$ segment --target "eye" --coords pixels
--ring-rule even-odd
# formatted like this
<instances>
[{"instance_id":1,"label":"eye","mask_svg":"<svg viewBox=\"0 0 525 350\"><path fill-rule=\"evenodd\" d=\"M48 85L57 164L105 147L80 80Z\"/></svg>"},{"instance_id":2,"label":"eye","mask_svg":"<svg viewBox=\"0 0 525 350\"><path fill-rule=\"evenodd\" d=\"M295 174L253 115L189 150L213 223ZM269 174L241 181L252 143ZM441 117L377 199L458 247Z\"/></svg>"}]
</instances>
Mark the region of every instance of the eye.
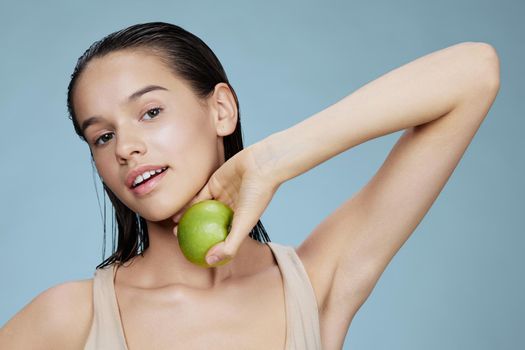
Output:
<instances>
[{"instance_id":1,"label":"eye","mask_svg":"<svg viewBox=\"0 0 525 350\"><path fill-rule=\"evenodd\" d=\"M147 111L144 115L144 116L148 116L152 119L158 116L158 114L164 109L160 107L156 107Z\"/></svg>"},{"instance_id":2,"label":"eye","mask_svg":"<svg viewBox=\"0 0 525 350\"><path fill-rule=\"evenodd\" d=\"M113 133L105 133L95 140L93 143L95 146L99 146L103 145L113 138ZM142 116L146 117L147 116L152 119L158 116L158 114L164 109L161 107L157 107L150 109Z\"/></svg>"},{"instance_id":3,"label":"eye","mask_svg":"<svg viewBox=\"0 0 525 350\"><path fill-rule=\"evenodd\" d=\"M94 141L94 145L97 146L105 144L108 141L112 138L112 134L114 133L107 133L102 135Z\"/></svg>"}]
</instances>

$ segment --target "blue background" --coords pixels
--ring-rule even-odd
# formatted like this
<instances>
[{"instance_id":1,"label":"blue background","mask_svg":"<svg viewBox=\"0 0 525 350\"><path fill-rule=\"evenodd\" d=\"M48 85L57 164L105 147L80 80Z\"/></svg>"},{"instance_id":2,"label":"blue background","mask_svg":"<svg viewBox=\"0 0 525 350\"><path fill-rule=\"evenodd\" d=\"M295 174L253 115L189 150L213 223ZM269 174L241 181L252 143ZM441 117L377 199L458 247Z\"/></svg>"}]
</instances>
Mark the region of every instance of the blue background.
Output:
<instances>
[{"instance_id":1,"label":"blue background","mask_svg":"<svg viewBox=\"0 0 525 350\"><path fill-rule=\"evenodd\" d=\"M74 133L66 108L66 88L77 59L91 43L109 33L135 23L163 21L175 23L202 38L219 57L239 98L246 146L293 125L323 109L390 70L423 55L462 41L483 41L495 46L501 61L501 88L493 107L438 199L406 244L399 251L352 322L344 349L525 349L524 158L524 66L525 2L516 1L446 1L317 1L283 2L211 1L203 2L175 1L22 1L0 4L0 133L0 222L1 252L0 325L45 289L66 281L91 278L96 265L102 261L103 231L88 148ZM358 145L282 185L261 219L273 242L298 246L315 226L371 179L400 135L401 131ZM111 238L108 232L107 247L111 250Z\"/></svg>"}]
</instances>

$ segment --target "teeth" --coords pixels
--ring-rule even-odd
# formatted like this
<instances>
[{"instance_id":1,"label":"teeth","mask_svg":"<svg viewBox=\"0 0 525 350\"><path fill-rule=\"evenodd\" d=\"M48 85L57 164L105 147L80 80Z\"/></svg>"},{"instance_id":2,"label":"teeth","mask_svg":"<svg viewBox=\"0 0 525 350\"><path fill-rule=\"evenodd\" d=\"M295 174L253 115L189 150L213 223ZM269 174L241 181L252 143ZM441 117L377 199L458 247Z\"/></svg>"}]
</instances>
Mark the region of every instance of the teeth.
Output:
<instances>
[{"instance_id":1,"label":"teeth","mask_svg":"<svg viewBox=\"0 0 525 350\"><path fill-rule=\"evenodd\" d=\"M141 175L137 176L137 177L133 183L133 186L135 186L143 181L143 179L142 175Z\"/></svg>"},{"instance_id":2,"label":"teeth","mask_svg":"<svg viewBox=\"0 0 525 350\"><path fill-rule=\"evenodd\" d=\"M142 174L137 176L132 185L134 187L139 184L148 179L152 176L161 172L167 168L162 168L160 169L147 171Z\"/></svg>"}]
</instances>

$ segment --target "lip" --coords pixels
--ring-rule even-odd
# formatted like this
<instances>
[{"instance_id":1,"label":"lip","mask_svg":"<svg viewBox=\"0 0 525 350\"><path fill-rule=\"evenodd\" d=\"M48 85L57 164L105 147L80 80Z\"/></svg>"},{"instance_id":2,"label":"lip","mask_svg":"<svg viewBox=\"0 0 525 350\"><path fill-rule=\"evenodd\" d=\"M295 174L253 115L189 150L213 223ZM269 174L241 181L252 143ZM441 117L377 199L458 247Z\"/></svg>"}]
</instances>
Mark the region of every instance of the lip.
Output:
<instances>
[{"instance_id":1,"label":"lip","mask_svg":"<svg viewBox=\"0 0 525 350\"><path fill-rule=\"evenodd\" d=\"M168 166L156 165L142 165L130 171L126 177L126 182L125 180L126 185L129 189L133 189L132 185L134 181L137 176L142 174L147 171L160 169Z\"/></svg>"},{"instance_id":2,"label":"lip","mask_svg":"<svg viewBox=\"0 0 525 350\"><path fill-rule=\"evenodd\" d=\"M142 183L136 187L129 189L137 196L142 196L146 195L154 190L157 185L162 179L165 175L169 169L167 167L166 170L145 182Z\"/></svg>"}]
</instances>

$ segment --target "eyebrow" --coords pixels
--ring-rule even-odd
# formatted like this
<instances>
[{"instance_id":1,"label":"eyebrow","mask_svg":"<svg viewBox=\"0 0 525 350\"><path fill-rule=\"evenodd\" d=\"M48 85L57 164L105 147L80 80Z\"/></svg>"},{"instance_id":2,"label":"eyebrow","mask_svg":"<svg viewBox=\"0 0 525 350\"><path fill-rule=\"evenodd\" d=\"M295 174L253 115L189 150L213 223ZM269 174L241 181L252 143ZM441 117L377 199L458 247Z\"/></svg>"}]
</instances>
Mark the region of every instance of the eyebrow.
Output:
<instances>
[{"instance_id":1,"label":"eyebrow","mask_svg":"<svg viewBox=\"0 0 525 350\"><path fill-rule=\"evenodd\" d=\"M130 95L128 98L128 103L130 103L136 100L143 95L149 92L157 90L162 90L167 91L169 90L161 86L155 85L149 85L145 87L144 87ZM84 134L85 130L90 126L97 123L102 122L103 118L99 116L93 116L86 119L86 120L82 122L81 129L82 134Z\"/></svg>"}]
</instances>

